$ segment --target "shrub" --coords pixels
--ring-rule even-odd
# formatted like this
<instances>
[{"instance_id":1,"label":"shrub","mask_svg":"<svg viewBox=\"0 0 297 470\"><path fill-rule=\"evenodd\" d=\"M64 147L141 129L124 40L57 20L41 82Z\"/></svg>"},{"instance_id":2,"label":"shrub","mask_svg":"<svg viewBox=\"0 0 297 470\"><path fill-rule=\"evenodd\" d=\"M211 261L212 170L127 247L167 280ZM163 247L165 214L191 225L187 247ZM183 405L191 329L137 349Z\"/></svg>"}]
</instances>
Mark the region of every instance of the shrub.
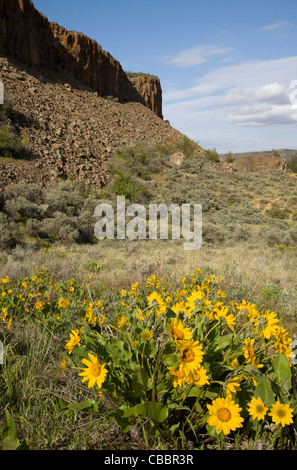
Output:
<instances>
[{"instance_id":1,"label":"shrub","mask_svg":"<svg viewBox=\"0 0 297 470\"><path fill-rule=\"evenodd\" d=\"M289 219L290 215L290 213L286 210L282 209L276 205L274 204L270 210L266 211L266 215L267 215L272 218L281 219Z\"/></svg>"},{"instance_id":2,"label":"shrub","mask_svg":"<svg viewBox=\"0 0 297 470\"><path fill-rule=\"evenodd\" d=\"M44 200L43 190L40 186L34 183L29 183L22 181L10 187L5 193L5 201L15 199L21 197L25 199L30 202L38 204L42 204Z\"/></svg>"},{"instance_id":3,"label":"shrub","mask_svg":"<svg viewBox=\"0 0 297 470\"><path fill-rule=\"evenodd\" d=\"M208 149L204 151L204 154L207 160L208 160L215 163L220 163L221 159L220 160L220 155L218 153L215 148L211 149Z\"/></svg>"},{"instance_id":4,"label":"shrub","mask_svg":"<svg viewBox=\"0 0 297 470\"><path fill-rule=\"evenodd\" d=\"M128 174L126 175L117 175L111 187L112 192L116 195L124 196L128 199L132 201L133 200L139 202L143 202L149 197L149 193L146 187L141 183L134 180L133 177Z\"/></svg>"},{"instance_id":5,"label":"shrub","mask_svg":"<svg viewBox=\"0 0 297 470\"><path fill-rule=\"evenodd\" d=\"M41 220L44 216L44 210L38 205L25 199L25 198L21 196L15 199L10 199L5 202L4 210L14 219L30 218L37 219Z\"/></svg>"},{"instance_id":6,"label":"shrub","mask_svg":"<svg viewBox=\"0 0 297 470\"><path fill-rule=\"evenodd\" d=\"M297 173L297 152L287 163L287 169L291 170L293 173Z\"/></svg>"},{"instance_id":7,"label":"shrub","mask_svg":"<svg viewBox=\"0 0 297 470\"><path fill-rule=\"evenodd\" d=\"M219 225L209 222L211 223L204 223L203 226L202 239L204 244L206 242L212 244L216 244L224 242L224 241L228 235L227 234L227 230L223 227Z\"/></svg>"},{"instance_id":8,"label":"shrub","mask_svg":"<svg viewBox=\"0 0 297 470\"><path fill-rule=\"evenodd\" d=\"M13 221L8 218L6 214L0 213L0 250L6 250L15 247L17 243L21 238L23 234L22 229Z\"/></svg>"},{"instance_id":9,"label":"shrub","mask_svg":"<svg viewBox=\"0 0 297 470\"><path fill-rule=\"evenodd\" d=\"M6 126L2 126L0 129L0 157L11 158L19 158L23 149L22 139L13 131Z\"/></svg>"},{"instance_id":10,"label":"shrub","mask_svg":"<svg viewBox=\"0 0 297 470\"><path fill-rule=\"evenodd\" d=\"M76 218L68 216L66 214L59 212L55 212L53 217L44 220L44 226L50 237L63 243L68 244L75 243L79 243L80 239L80 233L77 224Z\"/></svg>"},{"instance_id":11,"label":"shrub","mask_svg":"<svg viewBox=\"0 0 297 470\"><path fill-rule=\"evenodd\" d=\"M81 208L83 204L83 197L80 196L79 191L74 190L73 184L69 181L61 183L54 188L48 193L44 197L45 201L50 207L52 213L56 212L60 212L66 214L70 217L79 215Z\"/></svg>"}]
</instances>

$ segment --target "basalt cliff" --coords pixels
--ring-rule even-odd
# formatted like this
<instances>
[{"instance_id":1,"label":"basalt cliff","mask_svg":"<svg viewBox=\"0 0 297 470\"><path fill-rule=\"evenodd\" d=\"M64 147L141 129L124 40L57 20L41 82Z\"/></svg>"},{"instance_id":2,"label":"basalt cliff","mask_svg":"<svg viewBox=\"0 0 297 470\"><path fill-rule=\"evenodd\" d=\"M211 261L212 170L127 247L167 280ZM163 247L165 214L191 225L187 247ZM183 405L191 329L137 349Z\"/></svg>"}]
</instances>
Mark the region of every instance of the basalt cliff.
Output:
<instances>
[{"instance_id":1,"label":"basalt cliff","mask_svg":"<svg viewBox=\"0 0 297 470\"><path fill-rule=\"evenodd\" d=\"M182 139L183 135L162 119L162 92L159 78L150 75L126 73L119 62L107 52L94 40L79 32L68 31L62 26L51 22L35 8L31 0L0 0L0 77L5 89L5 99L13 107L13 117L0 115L0 127L4 125L25 143L26 153L25 158L18 160L0 158L0 189L21 180L40 183L44 187L69 178L75 181L85 181L97 188L104 186L109 180L106 164L114 149L140 142L155 143Z\"/></svg>"},{"instance_id":2,"label":"basalt cliff","mask_svg":"<svg viewBox=\"0 0 297 470\"><path fill-rule=\"evenodd\" d=\"M142 103L155 112L162 119L162 92L159 80L149 75L143 75L142 80L138 80L135 87L131 82L118 61L115 59L94 40L81 33L67 30L56 23L49 22L46 17L36 10L31 0L0 0L0 50L15 58L25 65L30 66L36 66L45 71L54 68L60 68L72 74L74 78L102 96L112 96L118 99L121 103L133 101Z\"/></svg>"}]
</instances>

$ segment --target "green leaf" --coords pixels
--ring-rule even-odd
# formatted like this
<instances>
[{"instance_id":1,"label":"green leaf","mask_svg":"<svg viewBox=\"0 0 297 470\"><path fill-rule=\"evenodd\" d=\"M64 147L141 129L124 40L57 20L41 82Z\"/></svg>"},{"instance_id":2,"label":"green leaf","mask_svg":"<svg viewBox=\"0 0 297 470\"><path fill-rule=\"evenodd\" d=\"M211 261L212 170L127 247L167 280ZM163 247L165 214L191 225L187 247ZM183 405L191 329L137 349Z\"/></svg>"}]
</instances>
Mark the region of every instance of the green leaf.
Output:
<instances>
[{"instance_id":1,"label":"green leaf","mask_svg":"<svg viewBox=\"0 0 297 470\"><path fill-rule=\"evenodd\" d=\"M121 428L124 433L128 432L130 428L131 424L130 420L129 419L124 417L124 411L120 408L119 408L115 410L112 410L109 414L110 417L114 419Z\"/></svg>"},{"instance_id":2,"label":"green leaf","mask_svg":"<svg viewBox=\"0 0 297 470\"><path fill-rule=\"evenodd\" d=\"M119 340L116 340L112 342L108 342L106 345L106 349L112 357L113 359L115 358L119 360L121 362L128 362L130 361L132 357L132 353L131 351L127 349L126 345L123 341Z\"/></svg>"},{"instance_id":3,"label":"green leaf","mask_svg":"<svg viewBox=\"0 0 297 470\"><path fill-rule=\"evenodd\" d=\"M161 403L157 403L149 401L145 403L140 403L132 407L126 407L122 406L120 409L124 411L123 418L141 417L146 418L150 418L157 423L161 423L167 419L168 415L168 408Z\"/></svg>"},{"instance_id":4,"label":"green leaf","mask_svg":"<svg viewBox=\"0 0 297 470\"><path fill-rule=\"evenodd\" d=\"M166 317L169 319L176 318L176 314L173 310L169 308L166 313Z\"/></svg>"},{"instance_id":5,"label":"green leaf","mask_svg":"<svg viewBox=\"0 0 297 470\"><path fill-rule=\"evenodd\" d=\"M150 380L147 372L143 367L139 367L133 374L131 378L131 384L135 397L141 397L145 400L148 389L151 389L151 380Z\"/></svg>"},{"instance_id":6,"label":"green leaf","mask_svg":"<svg viewBox=\"0 0 297 470\"><path fill-rule=\"evenodd\" d=\"M1 431L2 449L5 450L16 450L20 445L20 443L17 437L17 435L15 425L12 416L7 409L5 409L4 420L3 427L2 425Z\"/></svg>"},{"instance_id":7,"label":"green leaf","mask_svg":"<svg viewBox=\"0 0 297 470\"><path fill-rule=\"evenodd\" d=\"M164 364L169 367L175 367L179 364L179 360L177 355L175 354L174 354L167 356L164 360Z\"/></svg>"},{"instance_id":8,"label":"green leaf","mask_svg":"<svg viewBox=\"0 0 297 470\"><path fill-rule=\"evenodd\" d=\"M71 410L87 413L90 414L99 412L98 411L98 403L93 400L88 400L80 403L76 403L68 404L67 408Z\"/></svg>"},{"instance_id":9,"label":"green leaf","mask_svg":"<svg viewBox=\"0 0 297 470\"><path fill-rule=\"evenodd\" d=\"M233 339L234 335L232 334L228 334L216 338L212 346L214 351L219 351L228 347L231 343Z\"/></svg>"},{"instance_id":10,"label":"green leaf","mask_svg":"<svg viewBox=\"0 0 297 470\"><path fill-rule=\"evenodd\" d=\"M158 351L156 346L155 345L153 338L151 341L146 342L144 350L144 355L150 357L150 358L154 358L156 356L157 352Z\"/></svg>"},{"instance_id":11,"label":"green leaf","mask_svg":"<svg viewBox=\"0 0 297 470\"><path fill-rule=\"evenodd\" d=\"M265 376L263 375L255 390L254 394L255 398L261 398L266 406L271 406L275 401L275 396L272 389L269 379Z\"/></svg>"},{"instance_id":12,"label":"green leaf","mask_svg":"<svg viewBox=\"0 0 297 470\"><path fill-rule=\"evenodd\" d=\"M207 432L210 437L216 437L217 435L216 431L216 427L215 426L211 426L207 424L206 423L206 428Z\"/></svg>"},{"instance_id":13,"label":"green leaf","mask_svg":"<svg viewBox=\"0 0 297 470\"><path fill-rule=\"evenodd\" d=\"M281 388L286 382L290 382L292 377L291 368L287 359L285 355L283 354L278 354L274 360L273 365L273 369L276 375L276 382Z\"/></svg>"},{"instance_id":14,"label":"green leaf","mask_svg":"<svg viewBox=\"0 0 297 470\"><path fill-rule=\"evenodd\" d=\"M18 445L16 446L15 442L12 440L10 436L7 436L3 439L2 444L2 450L17 450Z\"/></svg>"}]
</instances>

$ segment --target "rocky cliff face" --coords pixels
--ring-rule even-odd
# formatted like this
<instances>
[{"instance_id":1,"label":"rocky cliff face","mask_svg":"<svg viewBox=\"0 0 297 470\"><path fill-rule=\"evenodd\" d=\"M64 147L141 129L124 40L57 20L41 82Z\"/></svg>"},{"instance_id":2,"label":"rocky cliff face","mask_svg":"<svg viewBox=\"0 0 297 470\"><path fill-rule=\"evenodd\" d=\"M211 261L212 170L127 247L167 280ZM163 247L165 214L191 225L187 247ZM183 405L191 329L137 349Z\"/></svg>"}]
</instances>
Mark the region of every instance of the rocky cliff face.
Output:
<instances>
[{"instance_id":1,"label":"rocky cliff face","mask_svg":"<svg viewBox=\"0 0 297 470\"><path fill-rule=\"evenodd\" d=\"M159 78L154 76L143 74L138 74L135 76L132 74L128 74L128 77L137 91L141 96L144 101L144 104L161 118L163 119L162 112L162 91L160 82Z\"/></svg>"},{"instance_id":2,"label":"rocky cliff face","mask_svg":"<svg viewBox=\"0 0 297 470\"><path fill-rule=\"evenodd\" d=\"M50 69L58 66L70 73L79 81L102 96L114 96L121 102L139 102L154 111L158 116L162 118L162 91L157 79L148 76L135 84L129 80L118 61L100 47L95 41L80 33L69 31L55 23L50 23L45 16L36 10L31 0L0 0L0 51L16 59L27 66L36 66L44 70Z\"/></svg>"}]
</instances>

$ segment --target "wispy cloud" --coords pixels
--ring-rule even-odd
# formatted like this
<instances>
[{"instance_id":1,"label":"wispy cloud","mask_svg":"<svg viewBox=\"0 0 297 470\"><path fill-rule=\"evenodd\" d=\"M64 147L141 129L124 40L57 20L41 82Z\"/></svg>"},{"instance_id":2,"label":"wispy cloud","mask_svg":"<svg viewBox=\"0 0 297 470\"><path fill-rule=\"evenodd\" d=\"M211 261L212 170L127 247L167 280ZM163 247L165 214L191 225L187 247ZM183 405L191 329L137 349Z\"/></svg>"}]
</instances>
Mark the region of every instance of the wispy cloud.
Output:
<instances>
[{"instance_id":1,"label":"wispy cloud","mask_svg":"<svg viewBox=\"0 0 297 470\"><path fill-rule=\"evenodd\" d=\"M252 61L248 61L233 65L217 68L197 80L193 87L185 89L176 89L172 87L164 91L164 101L191 99L198 96L205 96L217 93L226 93L233 88L241 88L249 91L245 93L253 93L252 89L256 87L267 86L268 84L275 83L288 87L291 81L297 77L297 56L293 56L274 60ZM269 87L259 92L264 92L270 94L275 94L276 89L272 90ZM279 88L276 92L281 93ZM243 92L241 91L241 97Z\"/></svg>"},{"instance_id":2,"label":"wispy cloud","mask_svg":"<svg viewBox=\"0 0 297 470\"><path fill-rule=\"evenodd\" d=\"M173 65L179 67L189 67L196 66L209 61L211 57L227 54L232 51L232 48L226 48L218 47L214 45L210 45L200 46L198 46L180 51L177 55L164 57L162 61L167 64Z\"/></svg>"},{"instance_id":3,"label":"wispy cloud","mask_svg":"<svg viewBox=\"0 0 297 470\"><path fill-rule=\"evenodd\" d=\"M290 23L286 21L279 21L262 27L257 30L260 32L268 32L277 30L282 29L285 27L287 27Z\"/></svg>"},{"instance_id":4,"label":"wispy cloud","mask_svg":"<svg viewBox=\"0 0 297 470\"><path fill-rule=\"evenodd\" d=\"M297 55L274 60L254 61L248 61L214 69L197 80L191 88L179 89L170 88L164 91L164 114L174 126L191 137L198 140L204 148L216 146L216 141L220 142L221 150L228 151L228 140L226 136L230 139L229 150L235 151L236 145L243 148L244 141L240 141L243 135L242 130L243 126L249 129L247 135L254 135L249 144L251 151L253 145L255 150L259 148L277 148L288 145L297 146L292 137L292 125L295 129L297 125L297 109L293 107L289 97L292 92L290 84L297 75ZM246 148L249 149L247 137ZM275 130L271 131L272 125Z\"/></svg>"},{"instance_id":5,"label":"wispy cloud","mask_svg":"<svg viewBox=\"0 0 297 470\"><path fill-rule=\"evenodd\" d=\"M241 104L255 101L283 105L289 104L290 102L288 94L288 88L281 84L276 82L272 82L274 83L269 83L262 86L258 86L250 88L246 88L236 87L228 91L222 101L224 105L237 105Z\"/></svg>"}]
</instances>

